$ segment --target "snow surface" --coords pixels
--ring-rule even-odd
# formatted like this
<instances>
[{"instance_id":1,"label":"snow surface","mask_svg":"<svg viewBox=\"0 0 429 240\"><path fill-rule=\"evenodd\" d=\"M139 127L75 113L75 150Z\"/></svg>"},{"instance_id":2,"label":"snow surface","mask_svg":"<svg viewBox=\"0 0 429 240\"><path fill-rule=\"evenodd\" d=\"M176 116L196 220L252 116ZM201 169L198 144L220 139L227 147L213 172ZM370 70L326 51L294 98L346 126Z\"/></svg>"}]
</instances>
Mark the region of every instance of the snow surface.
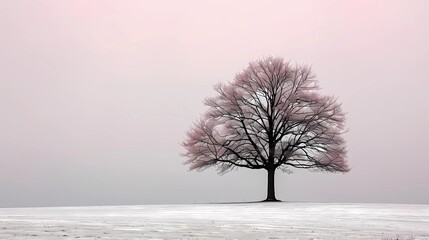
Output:
<instances>
[{"instance_id":1,"label":"snow surface","mask_svg":"<svg viewBox=\"0 0 429 240\"><path fill-rule=\"evenodd\" d=\"M276 203L204 204L174 205L107 206L95 207L18 208L0 208L0 239L361 239L429 239L429 205L364 204L291 203L287 202Z\"/></svg>"}]
</instances>

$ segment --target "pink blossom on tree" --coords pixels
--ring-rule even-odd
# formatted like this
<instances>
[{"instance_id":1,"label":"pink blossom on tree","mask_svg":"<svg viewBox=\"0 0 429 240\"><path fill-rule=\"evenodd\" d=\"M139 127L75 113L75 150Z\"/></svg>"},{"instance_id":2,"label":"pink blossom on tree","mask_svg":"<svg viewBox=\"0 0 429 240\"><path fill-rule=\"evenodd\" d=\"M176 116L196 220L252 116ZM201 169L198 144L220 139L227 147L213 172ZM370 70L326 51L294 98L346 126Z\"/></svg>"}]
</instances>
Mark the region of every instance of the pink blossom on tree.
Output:
<instances>
[{"instance_id":1,"label":"pink blossom on tree","mask_svg":"<svg viewBox=\"0 0 429 240\"><path fill-rule=\"evenodd\" d=\"M217 167L219 173L224 173L238 167L243 167L253 169L265 169L268 173L268 180L267 201L275 201L274 180L275 169L279 169L288 173L292 167L332 172L348 172L349 168L346 158L346 148L343 136L345 124L345 115L336 99L331 96L324 96L320 94L317 80L309 67L303 66L293 66L281 58L268 57L251 63L229 83L215 85L217 96L205 99L205 103L209 108L187 133L183 145L186 150L184 155L187 159L184 163L189 165L191 169L203 170L209 167Z\"/></svg>"}]
</instances>

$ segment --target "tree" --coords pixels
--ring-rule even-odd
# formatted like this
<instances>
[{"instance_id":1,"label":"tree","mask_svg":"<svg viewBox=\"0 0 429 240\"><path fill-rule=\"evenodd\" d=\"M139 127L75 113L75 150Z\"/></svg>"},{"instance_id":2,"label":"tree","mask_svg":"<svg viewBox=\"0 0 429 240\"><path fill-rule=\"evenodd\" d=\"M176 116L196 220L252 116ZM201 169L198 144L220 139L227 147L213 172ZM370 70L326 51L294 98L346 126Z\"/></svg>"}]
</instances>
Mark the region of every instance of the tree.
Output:
<instances>
[{"instance_id":1,"label":"tree","mask_svg":"<svg viewBox=\"0 0 429 240\"><path fill-rule=\"evenodd\" d=\"M342 137L345 125L345 115L335 97L319 95L317 79L308 66L291 65L282 58L267 57L267 58L253 62L230 82L226 84L219 83L215 87L218 96L206 98L205 103L209 108L186 134L186 138L182 144L186 151L183 155L187 158L184 163L189 165L191 169L203 170L209 167L216 166L219 173L225 173L235 168L242 167L252 169L264 169L268 172L267 196L266 201L277 201L275 196L274 179L276 168L289 173L292 167L310 169L317 171L338 172L348 172L349 168L346 158L346 151L345 142Z\"/></svg>"}]
</instances>

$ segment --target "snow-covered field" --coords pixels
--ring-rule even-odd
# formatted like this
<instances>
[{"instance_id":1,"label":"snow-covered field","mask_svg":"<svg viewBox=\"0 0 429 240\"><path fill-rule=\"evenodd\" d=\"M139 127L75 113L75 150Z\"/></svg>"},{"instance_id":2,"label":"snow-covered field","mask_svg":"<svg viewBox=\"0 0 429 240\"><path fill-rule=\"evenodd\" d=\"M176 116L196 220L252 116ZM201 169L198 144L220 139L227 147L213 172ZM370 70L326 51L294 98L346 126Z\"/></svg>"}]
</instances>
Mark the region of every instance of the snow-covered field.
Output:
<instances>
[{"instance_id":1,"label":"snow-covered field","mask_svg":"<svg viewBox=\"0 0 429 240\"><path fill-rule=\"evenodd\" d=\"M122 206L80 207L36 208L0 208L0 239L135 239L393 239L429 239L429 205L360 204L293 203L284 202L278 203L218 204L160 205Z\"/></svg>"}]
</instances>

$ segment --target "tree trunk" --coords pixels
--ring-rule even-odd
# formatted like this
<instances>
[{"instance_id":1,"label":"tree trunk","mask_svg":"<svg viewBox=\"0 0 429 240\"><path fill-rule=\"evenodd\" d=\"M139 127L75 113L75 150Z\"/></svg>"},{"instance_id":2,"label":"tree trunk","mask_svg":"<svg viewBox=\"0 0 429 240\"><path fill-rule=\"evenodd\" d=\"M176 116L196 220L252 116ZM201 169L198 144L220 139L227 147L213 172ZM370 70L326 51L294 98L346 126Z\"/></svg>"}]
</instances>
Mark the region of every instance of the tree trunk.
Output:
<instances>
[{"instance_id":1,"label":"tree trunk","mask_svg":"<svg viewBox=\"0 0 429 240\"><path fill-rule=\"evenodd\" d=\"M268 178L267 195L267 199L264 201L278 201L275 197L275 183L274 179L275 173L275 169L272 167L267 169L268 174Z\"/></svg>"}]
</instances>

